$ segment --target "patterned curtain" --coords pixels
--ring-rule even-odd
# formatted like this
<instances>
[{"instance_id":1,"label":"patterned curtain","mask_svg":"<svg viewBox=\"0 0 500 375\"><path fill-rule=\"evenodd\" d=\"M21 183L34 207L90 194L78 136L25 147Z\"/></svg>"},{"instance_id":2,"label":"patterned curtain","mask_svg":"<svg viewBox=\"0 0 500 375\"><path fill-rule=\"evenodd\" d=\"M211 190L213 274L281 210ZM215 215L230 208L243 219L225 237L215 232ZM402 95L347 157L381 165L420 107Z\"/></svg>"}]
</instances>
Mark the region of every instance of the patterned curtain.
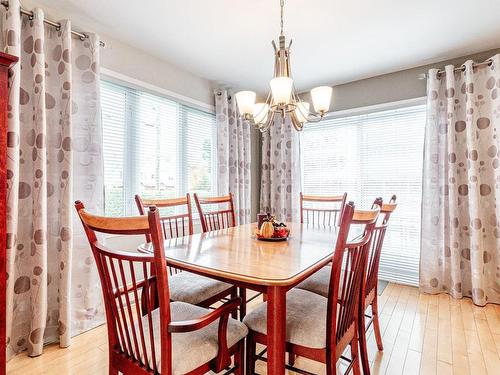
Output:
<instances>
[{"instance_id":1,"label":"patterned curtain","mask_svg":"<svg viewBox=\"0 0 500 375\"><path fill-rule=\"evenodd\" d=\"M465 296L472 297L474 303L481 306L491 302L500 304L500 220L500 207L495 199L499 196L500 167L500 55L493 56L491 65L474 66L472 61L466 62L464 72L453 72L454 66L447 66L445 75L438 77L437 70L430 70L428 81L428 114L425 143L420 282L422 290L429 293L446 292L457 298Z\"/></svg>"},{"instance_id":2,"label":"patterned curtain","mask_svg":"<svg viewBox=\"0 0 500 375\"><path fill-rule=\"evenodd\" d=\"M232 192L234 201L236 217L237 221L241 224L248 223L250 219L250 213L251 197L250 193L251 181L250 162L251 164L250 151L250 124L246 121L242 121L238 115L235 98L233 94L224 90L216 90L215 95L217 130L218 185L218 194L224 195Z\"/></svg>"},{"instance_id":3,"label":"patterned curtain","mask_svg":"<svg viewBox=\"0 0 500 375\"><path fill-rule=\"evenodd\" d=\"M9 0L9 10L1 9L2 46L5 52L19 56L21 61L10 73L10 90L8 118L8 176L7 311L8 358L26 348L32 357L41 354L44 343L59 341L62 348L69 345L71 336L103 321L100 290L89 248L81 229L81 224L75 220L73 201L80 198L94 212L102 211L103 194L100 115L99 106L99 50L97 37L93 36L83 41L72 38L70 21L62 21L60 30L43 24L44 14L40 9L35 9L33 18L21 17L19 0Z\"/></svg>"},{"instance_id":4,"label":"patterned curtain","mask_svg":"<svg viewBox=\"0 0 500 375\"><path fill-rule=\"evenodd\" d=\"M300 205L299 197L301 189L300 139L299 134L293 127L287 116L283 125L281 116L276 116L275 122L268 131L263 134L262 147L262 167L261 198L260 207L262 212L269 212L276 216L277 220L284 221L299 221L300 210L299 203Z\"/></svg>"}]
</instances>

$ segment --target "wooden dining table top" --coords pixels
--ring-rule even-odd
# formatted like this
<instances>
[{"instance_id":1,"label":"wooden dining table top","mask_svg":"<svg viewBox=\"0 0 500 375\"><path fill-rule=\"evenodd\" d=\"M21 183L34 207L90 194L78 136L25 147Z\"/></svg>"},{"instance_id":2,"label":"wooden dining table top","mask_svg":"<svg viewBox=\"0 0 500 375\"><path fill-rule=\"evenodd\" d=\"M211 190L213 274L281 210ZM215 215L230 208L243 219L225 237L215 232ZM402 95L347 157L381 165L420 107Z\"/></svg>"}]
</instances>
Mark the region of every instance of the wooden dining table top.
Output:
<instances>
[{"instance_id":1,"label":"wooden dining table top","mask_svg":"<svg viewBox=\"0 0 500 375\"><path fill-rule=\"evenodd\" d=\"M256 239L255 234L256 223L252 223L205 233L200 233L174 239L166 239L164 243L166 257L168 265L211 276L253 284L283 286L292 285L303 279L305 274L309 275L331 261L336 242L338 231L338 227L311 227L306 224L294 223L287 224L290 230L290 237L285 241L262 241ZM152 246L149 242L139 246L139 251L152 252Z\"/></svg>"}]
</instances>

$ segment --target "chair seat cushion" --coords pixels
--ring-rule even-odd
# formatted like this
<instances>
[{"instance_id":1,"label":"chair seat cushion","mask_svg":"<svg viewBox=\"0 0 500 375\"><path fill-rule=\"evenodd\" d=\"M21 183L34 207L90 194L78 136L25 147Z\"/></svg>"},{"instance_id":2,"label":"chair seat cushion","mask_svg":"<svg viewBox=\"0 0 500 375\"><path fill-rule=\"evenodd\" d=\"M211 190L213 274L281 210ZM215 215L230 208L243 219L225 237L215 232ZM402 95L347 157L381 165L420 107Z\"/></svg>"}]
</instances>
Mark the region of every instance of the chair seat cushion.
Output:
<instances>
[{"instance_id":1,"label":"chair seat cushion","mask_svg":"<svg viewBox=\"0 0 500 375\"><path fill-rule=\"evenodd\" d=\"M291 289L286 296L286 340L290 343L307 347L321 349L326 347L326 327L327 305L327 299L317 294L301 289ZM246 316L243 321L251 330L263 334L267 334L267 303L261 304Z\"/></svg>"},{"instance_id":2,"label":"chair seat cushion","mask_svg":"<svg viewBox=\"0 0 500 375\"><path fill-rule=\"evenodd\" d=\"M299 284L298 284L296 288L306 290L322 296L328 298L329 286L330 278L332 267L327 265L316 272Z\"/></svg>"},{"instance_id":3,"label":"chair seat cushion","mask_svg":"<svg viewBox=\"0 0 500 375\"><path fill-rule=\"evenodd\" d=\"M223 282L189 272L180 272L169 277L169 281L170 299L173 301L178 301L196 305L232 287L231 285Z\"/></svg>"},{"instance_id":4,"label":"chair seat cushion","mask_svg":"<svg viewBox=\"0 0 500 375\"><path fill-rule=\"evenodd\" d=\"M207 326L197 331L182 333L172 333L172 366L173 374L184 374L197 368L215 358L218 353L218 329L219 319ZM180 321L197 319L209 314L211 310L182 302L172 302L170 305L172 321ZM247 326L235 319L229 318L227 329L227 337L228 347L231 347L247 336L248 331ZM161 355L160 351L161 345L160 341L159 326L160 312L158 308L151 312L155 352L158 370L160 371ZM153 368L153 362L151 351L148 316L144 316L142 319L149 365ZM139 326L136 322L136 331L139 336ZM144 363L144 356L141 349L141 358Z\"/></svg>"}]
</instances>

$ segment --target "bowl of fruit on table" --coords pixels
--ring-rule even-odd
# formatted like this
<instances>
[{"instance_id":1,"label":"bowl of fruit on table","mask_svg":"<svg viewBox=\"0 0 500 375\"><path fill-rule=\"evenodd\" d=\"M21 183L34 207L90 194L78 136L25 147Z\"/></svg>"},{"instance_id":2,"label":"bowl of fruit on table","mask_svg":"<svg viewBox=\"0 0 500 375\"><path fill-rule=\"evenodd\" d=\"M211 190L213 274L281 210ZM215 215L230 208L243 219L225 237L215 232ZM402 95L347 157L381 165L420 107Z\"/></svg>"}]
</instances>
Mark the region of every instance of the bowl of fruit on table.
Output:
<instances>
[{"instance_id":1,"label":"bowl of fruit on table","mask_svg":"<svg viewBox=\"0 0 500 375\"><path fill-rule=\"evenodd\" d=\"M263 222L260 229L256 229L255 234L257 239L265 241L282 241L287 240L290 232L289 228L283 223L278 221L272 216L268 214L268 216Z\"/></svg>"}]
</instances>

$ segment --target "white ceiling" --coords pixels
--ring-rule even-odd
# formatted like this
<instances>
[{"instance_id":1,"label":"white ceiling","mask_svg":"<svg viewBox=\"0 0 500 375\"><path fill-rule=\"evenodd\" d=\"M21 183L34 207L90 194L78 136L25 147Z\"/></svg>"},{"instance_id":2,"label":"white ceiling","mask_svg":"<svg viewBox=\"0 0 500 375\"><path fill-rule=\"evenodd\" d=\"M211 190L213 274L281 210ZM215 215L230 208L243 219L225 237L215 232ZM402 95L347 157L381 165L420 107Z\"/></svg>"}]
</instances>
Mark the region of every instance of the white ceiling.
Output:
<instances>
[{"instance_id":1,"label":"white ceiling","mask_svg":"<svg viewBox=\"0 0 500 375\"><path fill-rule=\"evenodd\" d=\"M337 84L500 47L500 0L495 0L285 0L285 35L292 38L292 70L298 90L305 90L320 84ZM236 87L265 92L273 71L273 52L270 41L277 38L279 31L279 0L37 0L39 4L58 9L74 19L74 25L79 20L98 31L186 69L197 75Z\"/></svg>"}]
</instances>

